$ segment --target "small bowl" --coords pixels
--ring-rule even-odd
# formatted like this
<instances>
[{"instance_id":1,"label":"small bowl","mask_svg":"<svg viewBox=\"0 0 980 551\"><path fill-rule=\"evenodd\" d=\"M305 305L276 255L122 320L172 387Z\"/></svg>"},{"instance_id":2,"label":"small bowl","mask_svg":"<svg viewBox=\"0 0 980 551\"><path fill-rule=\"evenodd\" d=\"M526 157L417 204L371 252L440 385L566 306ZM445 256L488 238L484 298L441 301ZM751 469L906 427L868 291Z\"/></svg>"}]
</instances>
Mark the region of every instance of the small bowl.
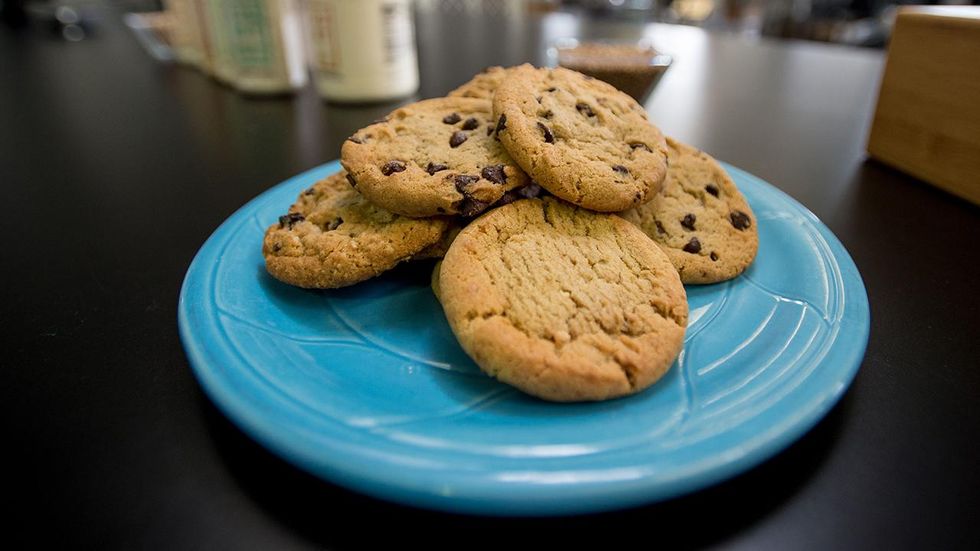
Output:
<instances>
[{"instance_id":1,"label":"small bowl","mask_svg":"<svg viewBox=\"0 0 980 551\"><path fill-rule=\"evenodd\" d=\"M654 89L672 62L671 56L657 52L647 40L634 41L582 40L571 38L557 39L547 51L550 65L568 68L607 82L636 99L642 105Z\"/></svg>"}]
</instances>

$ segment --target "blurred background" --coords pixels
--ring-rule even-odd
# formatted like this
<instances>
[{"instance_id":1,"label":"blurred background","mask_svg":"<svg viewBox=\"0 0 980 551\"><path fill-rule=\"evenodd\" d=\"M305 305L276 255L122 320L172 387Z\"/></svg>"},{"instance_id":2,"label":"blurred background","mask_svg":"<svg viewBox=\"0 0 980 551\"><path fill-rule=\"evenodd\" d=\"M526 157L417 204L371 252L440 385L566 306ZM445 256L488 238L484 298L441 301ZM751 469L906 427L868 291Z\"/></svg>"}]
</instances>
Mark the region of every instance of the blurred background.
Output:
<instances>
[{"instance_id":1,"label":"blurred background","mask_svg":"<svg viewBox=\"0 0 980 551\"><path fill-rule=\"evenodd\" d=\"M415 0L414 4L422 11L435 10L445 12L480 10L492 14L518 14L528 10L569 12L588 11L591 15L609 18L674 23L761 36L821 41L867 47L884 47L894 21L896 6L916 4L977 5L976 0L729 0ZM0 8L6 21L18 24L33 19L64 33L67 40L82 40L93 23L97 8L107 4L127 12L141 13L162 11L182 2L161 0L0 0ZM160 23L161 27L171 27L170 21ZM306 4L307 0L297 0L297 4Z\"/></svg>"},{"instance_id":2,"label":"blurred background","mask_svg":"<svg viewBox=\"0 0 980 551\"><path fill-rule=\"evenodd\" d=\"M433 40L429 33L442 33L468 21L486 21L484 28L467 33L481 32L484 45L497 32L501 39L492 53L467 51L472 40L458 39L468 59L487 59L487 65L526 62L556 65L555 46L568 38L593 41L627 41L652 49L656 46L645 31L651 23L673 23L738 36L826 42L873 49L886 48L900 4L976 4L977 0L938 0L934 2L882 0L257 0L0 0L0 15L8 27L44 31L71 43L96 37L107 14L118 14L150 55L159 62L183 62L244 93L265 96L289 94L312 82L323 98L344 102L380 102L409 97L419 89L417 59L427 43L443 45L443 40ZM660 58L660 71L646 92L651 91L672 60ZM537 60L507 53L518 51L539 51ZM452 52L438 51L438 56L466 63Z\"/></svg>"},{"instance_id":3,"label":"blurred background","mask_svg":"<svg viewBox=\"0 0 980 551\"><path fill-rule=\"evenodd\" d=\"M563 65L608 81L637 99L665 133L687 140L721 156L790 180L801 173L788 159L806 165L809 177L844 181L867 152L932 182L939 167L961 167L944 178L954 183L972 176L976 75L974 67L980 12L976 7L934 7L919 18L892 0L0 0L0 106L10 109L0 120L27 120L22 105L36 104L45 118L53 105L92 115L89 134L112 138L121 126L104 127L109 119L149 118L162 105L179 102L178 116L190 118L195 140L217 151L246 174L269 174L266 185L281 176L277 163L299 170L336 157L345 138L403 103L446 94L490 65ZM798 123L800 141L777 157L770 151L787 149L784 135ZM888 47L893 76L882 78ZM949 13L953 19L966 15L971 22L947 26ZM882 86L883 109L875 110L880 82ZM902 165L915 157L920 168Z\"/></svg>"}]
</instances>

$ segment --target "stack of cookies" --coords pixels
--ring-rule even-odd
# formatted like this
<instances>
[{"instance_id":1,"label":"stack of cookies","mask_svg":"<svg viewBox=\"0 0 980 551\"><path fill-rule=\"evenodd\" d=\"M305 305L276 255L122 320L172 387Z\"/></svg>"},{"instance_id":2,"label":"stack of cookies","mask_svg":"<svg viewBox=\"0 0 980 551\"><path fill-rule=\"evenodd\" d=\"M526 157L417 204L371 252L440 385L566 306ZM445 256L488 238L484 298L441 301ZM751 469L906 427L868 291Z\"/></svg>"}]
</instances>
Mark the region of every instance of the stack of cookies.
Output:
<instances>
[{"instance_id":1,"label":"stack of cookies","mask_svg":"<svg viewBox=\"0 0 980 551\"><path fill-rule=\"evenodd\" d=\"M351 136L341 150L342 171L310 187L265 235L263 251L269 273L284 282L307 288L336 288L367 280L407 260L444 257L433 272L433 289L461 346L486 373L537 397L557 401L603 400L637 392L656 382L668 369L682 348L688 313L684 284L707 284L735 278L753 261L759 244L754 215L733 182L717 162L699 150L662 136L635 100L603 82L563 68L543 69L527 66L489 69L443 98L425 100L402 108Z\"/></svg>"}]
</instances>

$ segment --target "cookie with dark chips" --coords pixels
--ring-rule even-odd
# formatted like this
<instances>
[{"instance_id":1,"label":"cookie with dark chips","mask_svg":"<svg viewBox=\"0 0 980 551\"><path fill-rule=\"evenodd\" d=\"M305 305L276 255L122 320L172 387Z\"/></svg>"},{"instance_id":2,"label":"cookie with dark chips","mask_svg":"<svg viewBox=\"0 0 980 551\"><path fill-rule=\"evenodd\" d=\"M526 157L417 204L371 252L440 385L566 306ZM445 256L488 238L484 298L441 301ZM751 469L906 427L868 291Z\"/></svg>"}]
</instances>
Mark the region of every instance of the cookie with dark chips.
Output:
<instances>
[{"instance_id":1,"label":"cookie with dark chips","mask_svg":"<svg viewBox=\"0 0 980 551\"><path fill-rule=\"evenodd\" d=\"M458 231L457 225L447 217L415 219L397 215L370 203L350 187L344 172L337 172L300 194L297 202L266 231L263 243L263 254L268 272L279 281L305 288L336 288L351 285L378 275L406 260L442 256Z\"/></svg>"},{"instance_id":2,"label":"cookie with dark chips","mask_svg":"<svg viewBox=\"0 0 980 551\"><path fill-rule=\"evenodd\" d=\"M659 130L647 120L646 112L634 99L603 82L564 68L535 68L529 65L509 69L493 96L493 109L496 120L495 134L510 154L531 178L554 195L588 209L606 212L619 212L647 202L659 191L667 171L667 153L665 141Z\"/></svg>"},{"instance_id":3,"label":"cookie with dark chips","mask_svg":"<svg viewBox=\"0 0 980 551\"><path fill-rule=\"evenodd\" d=\"M638 226L662 248L678 271L684 283L700 284L720 282L738 276L754 261L759 245L758 231L755 217L747 202L722 166L704 152L668 137L670 167L663 191L650 202L620 214Z\"/></svg>"},{"instance_id":4,"label":"cookie with dark chips","mask_svg":"<svg viewBox=\"0 0 980 551\"><path fill-rule=\"evenodd\" d=\"M397 109L384 120L358 131L345 142L341 151L341 162L350 175L352 185L370 201L394 213L415 217L455 214L474 216L487 209L511 191L526 186L530 180L494 136L490 101L482 99L453 97L425 100Z\"/></svg>"}]
</instances>

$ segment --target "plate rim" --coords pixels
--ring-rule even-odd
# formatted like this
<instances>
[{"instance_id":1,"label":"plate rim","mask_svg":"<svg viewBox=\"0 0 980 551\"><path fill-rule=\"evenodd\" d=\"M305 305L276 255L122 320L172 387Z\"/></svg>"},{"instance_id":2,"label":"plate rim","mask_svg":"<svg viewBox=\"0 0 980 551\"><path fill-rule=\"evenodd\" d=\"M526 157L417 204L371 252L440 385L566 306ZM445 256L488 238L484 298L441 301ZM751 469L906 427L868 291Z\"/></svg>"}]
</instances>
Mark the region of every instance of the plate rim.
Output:
<instances>
[{"instance_id":1,"label":"plate rim","mask_svg":"<svg viewBox=\"0 0 980 551\"><path fill-rule=\"evenodd\" d=\"M851 308L859 326L851 328L850 347L838 361L845 365L834 385L815 395L780 425L767 431L744 453L694 470L692 474L670 481L640 478L618 485L581 486L572 499L558 491L551 495L520 493L520 499L502 498L498 495L464 495L433 492L429 485L385 476L352 467L351 460L366 452L367 448L330 441L333 460L324 459L322 443L297 442L277 431L275 424L251 407L247 399L238 396L221 381L217 369L208 364L208 354L191 330L193 318L188 297L192 293L198 271L202 270L205 255L232 227L238 218L264 202L266 197L299 181L319 179L339 169L339 160L334 160L297 174L265 190L225 218L196 252L182 282L178 303L178 330L191 370L207 396L236 426L272 453L318 478L370 496L407 505L449 512L506 516L545 516L599 512L657 502L700 490L742 473L768 460L810 431L846 393L862 364L870 334L870 312L865 284L859 270L843 244L815 214L782 190L760 178L727 163L720 163L731 175L754 181L792 206L813 225L827 244L841 272L847 272L845 313ZM780 401L787 399L800 390L798 386Z\"/></svg>"}]
</instances>

